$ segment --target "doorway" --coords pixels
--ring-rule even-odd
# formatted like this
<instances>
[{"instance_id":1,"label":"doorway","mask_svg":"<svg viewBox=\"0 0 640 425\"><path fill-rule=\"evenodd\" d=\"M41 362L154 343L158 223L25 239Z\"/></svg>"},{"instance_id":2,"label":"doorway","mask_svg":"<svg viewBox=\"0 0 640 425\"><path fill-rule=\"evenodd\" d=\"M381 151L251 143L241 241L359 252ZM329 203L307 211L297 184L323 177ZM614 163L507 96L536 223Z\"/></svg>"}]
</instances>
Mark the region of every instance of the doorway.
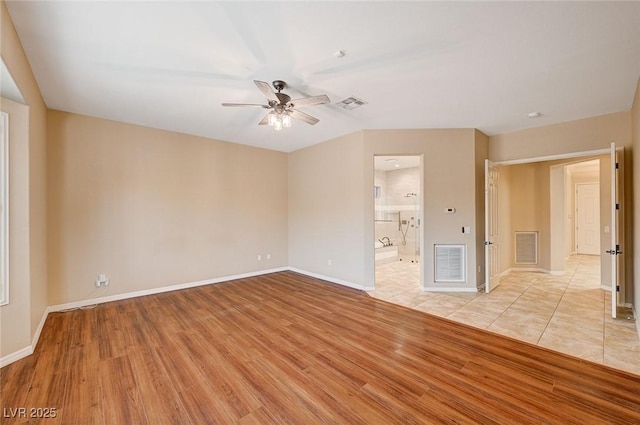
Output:
<instances>
[{"instance_id":1,"label":"doorway","mask_svg":"<svg viewBox=\"0 0 640 425\"><path fill-rule=\"evenodd\" d=\"M600 255L600 215L599 211L600 207L599 193L600 187L599 183L582 183L576 185L575 214L576 219L575 238L575 250L577 254Z\"/></svg>"},{"instance_id":2,"label":"doorway","mask_svg":"<svg viewBox=\"0 0 640 425\"><path fill-rule=\"evenodd\" d=\"M501 245L509 248L500 252L512 252L518 247L512 236L519 231L537 232L540 244L532 244L530 248L539 253L540 260L523 267L508 257L501 265L501 274L519 270L537 271L560 275L566 274L565 262L570 255L578 254L576 226L578 217L575 213L577 183L599 183L599 202L593 199L586 201L599 207L599 229L589 236L592 240L592 249L598 249L603 252L595 251L600 267L601 288L610 291L612 317L616 317L618 298L623 298L623 286L617 282L624 282L624 268L619 266L624 263L622 256L623 251L619 239L622 232L618 222L622 223L620 196L624 191L620 187L622 179L618 175L624 169L617 149L613 143L610 149L606 150L584 152L579 154L500 162L497 166L511 176L511 183L507 178L507 186L511 186L509 204L511 208L503 234L500 238ZM591 182L580 177L590 165L595 165ZM568 170L576 170L583 167L583 173L576 172L569 176ZM607 250L608 255L603 255L610 242L615 249ZM591 211L592 216L587 220L595 220L597 212ZM514 183L516 176L520 183ZM502 230L504 224L498 224Z\"/></svg>"},{"instance_id":3,"label":"doorway","mask_svg":"<svg viewBox=\"0 0 640 425\"><path fill-rule=\"evenodd\" d=\"M389 300L404 293L421 291L422 247L423 236L422 209L422 165L421 156L403 155L375 155L374 160L374 224L375 292L387 294Z\"/></svg>"}]
</instances>

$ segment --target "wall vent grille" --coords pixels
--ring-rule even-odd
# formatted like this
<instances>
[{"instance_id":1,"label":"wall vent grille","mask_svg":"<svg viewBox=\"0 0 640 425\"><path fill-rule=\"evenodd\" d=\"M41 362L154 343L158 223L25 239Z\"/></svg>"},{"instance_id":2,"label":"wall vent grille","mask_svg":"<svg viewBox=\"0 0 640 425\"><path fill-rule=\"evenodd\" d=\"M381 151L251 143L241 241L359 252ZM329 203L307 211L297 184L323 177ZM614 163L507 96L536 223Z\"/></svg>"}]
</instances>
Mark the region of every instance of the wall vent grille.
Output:
<instances>
[{"instance_id":1,"label":"wall vent grille","mask_svg":"<svg viewBox=\"0 0 640 425\"><path fill-rule=\"evenodd\" d=\"M538 232L529 231L525 232L517 231L515 234L515 264L538 264Z\"/></svg>"},{"instance_id":2,"label":"wall vent grille","mask_svg":"<svg viewBox=\"0 0 640 425\"><path fill-rule=\"evenodd\" d=\"M466 261L465 254L465 245L451 245L441 244L439 245L435 245L435 282L464 282L465 280Z\"/></svg>"}]
</instances>

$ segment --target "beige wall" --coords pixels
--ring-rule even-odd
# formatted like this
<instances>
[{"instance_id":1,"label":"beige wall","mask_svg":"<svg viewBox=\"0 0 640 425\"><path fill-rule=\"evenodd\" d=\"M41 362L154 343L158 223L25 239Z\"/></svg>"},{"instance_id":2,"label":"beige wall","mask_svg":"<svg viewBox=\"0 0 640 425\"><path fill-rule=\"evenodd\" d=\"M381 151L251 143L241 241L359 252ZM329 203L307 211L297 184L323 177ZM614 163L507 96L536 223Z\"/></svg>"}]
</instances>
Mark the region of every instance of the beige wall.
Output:
<instances>
[{"instance_id":1,"label":"beige wall","mask_svg":"<svg viewBox=\"0 0 640 425\"><path fill-rule=\"evenodd\" d=\"M365 195L363 149L363 132L358 132L293 152L289 156L289 254L290 266L309 272L323 275L357 285L364 285L364 256L363 247L366 222L362 216ZM373 192L373 178L368 192ZM373 237L370 246L373 251ZM373 218L370 226L373 231Z\"/></svg>"},{"instance_id":2,"label":"beige wall","mask_svg":"<svg viewBox=\"0 0 640 425\"><path fill-rule=\"evenodd\" d=\"M50 304L55 305L105 295L113 295L228 276L288 265L287 238L287 154L56 111L49 111L48 121L49 245ZM109 276L110 284L106 293L94 287L94 281L101 272Z\"/></svg>"},{"instance_id":3,"label":"beige wall","mask_svg":"<svg viewBox=\"0 0 640 425\"><path fill-rule=\"evenodd\" d=\"M489 148L489 158L494 161L504 161L530 158L603 149L608 149L611 142L616 142L617 146L627 147L631 146L630 112L628 111L572 121L564 123L534 128L490 137Z\"/></svg>"},{"instance_id":4,"label":"beige wall","mask_svg":"<svg viewBox=\"0 0 640 425\"><path fill-rule=\"evenodd\" d=\"M631 113L633 145L634 152L633 159L633 169L637 171L633 175L633 208L632 216L634 220L633 235L634 244L640 243L640 146L640 79L639 81L636 90L632 111ZM640 249L634 249L635 253L633 257L634 271L630 276L634 276L630 296L633 300L633 304L636 310L636 314L640 314Z\"/></svg>"},{"instance_id":5,"label":"beige wall","mask_svg":"<svg viewBox=\"0 0 640 425\"><path fill-rule=\"evenodd\" d=\"M512 249L510 267L519 268L540 268L544 270L550 270L551 265L550 258L550 175L549 165L545 163L531 163L511 166L511 179L510 183L511 209L507 214L510 214L511 228L506 237L513 240L516 231L537 231L539 248L537 266L527 265L516 265ZM513 250L516 247L512 245Z\"/></svg>"},{"instance_id":6,"label":"beige wall","mask_svg":"<svg viewBox=\"0 0 640 425\"><path fill-rule=\"evenodd\" d=\"M28 107L0 97L0 109L9 114L9 154L10 171L9 180L9 209L10 225L9 234L10 248L9 269L10 273L9 304L0 307L0 330L1 334L0 357L14 352L31 345L31 303L29 217L29 116Z\"/></svg>"},{"instance_id":7,"label":"beige wall","mask_svg":"<svg viewBox=\"0 0 640 425\"><path fill-rule=\"evenodd\" d=\"M368 130L364 132L364 167L365 177L362 191L365 195L362 218L367 225L365 229L365 283L370 287L374 279L373 193L371 189L374 181L373 155L421 155L423 163L422 200L423 220L422 232L424 260L421 264L425 287L461 286L457 284L434 283L434 271L433 266L434 244L462 244L466 246L467 260L467 280L463 287L474 289L484 281L482 269L478 273L477 268L483 261L483 252L477 252L478 243L484 238L484 228L477 228L476 215L478 187L477 174L479 170L479 163L485 158L476 158L476 136L478 136L478 151L481 155L484 149L481 136L471 129L445 129L441 130ZM472 234L463 234L461 230L463 226L470 226ZM444 213L447 207L457 208L455 214ZM479 202L483 205L484 195Z\"/></svg>"},{"instance_id":8,"label":"beige wall","mask_svg":"<svg viewBox=\"0 0 640 425\"><path fill-rule=\"evenodd\" d=\"M498 190L498 244L499 260L498 269L500 273L504 272L512 267L514 255L514 239L512 231L512 211L515 207L511 196L512 190L512 166L499 167Z\"/></svg>"},{"instance_id":9,"label":"beige wall","mask_svg":"<svg viewBox=\"0 0 640 425\"><path fill-rule=\"evenodd\" d=\"M483 158L476 159L476 135L478 155L485 153L487 141L472 129L455 130L369 130L356 133L291 153L289 157L289 247L290 266L364 287L374 287L374 204L373 188L375 180L374 155L416 155L422 157L423 167L421 187L423 219L422 234L425 259L421 264L426 286L434 286L433 245L438 243L467 245L467 282L463 285L472 289L483 281L481 272L476 271L483 258L476 250L483 239L483 229L477 228L476 201L479 191L477 178ZM461 234L462 226L472 227L472 234ZM456 208L456 214L447 214L443 211L448 207ZM437 286L452 286L444 283ZM333 265L327 265L330 258Z\"/></svg>"},{"instance_id":10,"label":"beige wall","mask_svg":"<svg viewBox=\"0 0 640 425\"><path fill-rule=\"evenodd\" d=\"M10 306L0 307L0 317L2 330L20 321L20 328L26 324L27 335L15 329L0 336L0 357L15 351L14 347L26 348L24 341L32 341L47 307L46 232L46 222L47 200L45 175L46 141L46 109L38 87L12 23L4 2L0 0L0 52L7 67L12 75L28 106L27 111L21 114L20 120L28 119L28 132L19 136L21 145L17 149L22 152L18 164L9 164L13 169L11 173L17 172L28 179L28 185L19 195L22 203L19 211L13 211L20 216L10 216L10 234L19 231L22 235L26 231L29 237L24 248L28 253L26 263L21 260L20 280L10 281ZM20 314L16 312L13 303L21 306ZM10 252L10 263L15 262L11 258L14 254ZM16 224L24 226L17 231ZM15 146L15 141L11 140L11 146ZM21 285L20 290L15 287Z\"/></svg>"},{"instance_id":11,"label":"beige wall","mask_svg":"<svg viewBox=\"0 0 640 425\"><path fill-rule=\"evenodd\" d=\"M505 256L502 271L511 268L538 268L548 271L560 271L552 265L551 254L551 245L558 242L558 236L565 236L564 229L574 225L573 218L575 184L582 182L593 182L600 183L601 199L601 239L604 245L608 238L603 229L610 220L610 209L609 195L610 191L609 156L587 157L583 160L598 158L601 160L601 174L590 175L578 174L569 178L567 185L561 188L567 192L560 191L559 195L565 199L558 202L567 206L564 216L571 215L572 219L558 223L559 233L555 235L551 234L551 168L575 163L575 160L564 160L535 162L501 167L500 189L503 202L500 212L500 217L507 217L510 224L507 235L501 235L501 245L510 246L509 258ZM539 231L539 262L537 266L514 264L513 238L516 231ZM610 281L609 269L605 265L603 273L604 282ZM567 232L566 235L573 239L574 232ZM562 254L567 255L566 249L561 249Z\"/></svg>"}]
</instances>

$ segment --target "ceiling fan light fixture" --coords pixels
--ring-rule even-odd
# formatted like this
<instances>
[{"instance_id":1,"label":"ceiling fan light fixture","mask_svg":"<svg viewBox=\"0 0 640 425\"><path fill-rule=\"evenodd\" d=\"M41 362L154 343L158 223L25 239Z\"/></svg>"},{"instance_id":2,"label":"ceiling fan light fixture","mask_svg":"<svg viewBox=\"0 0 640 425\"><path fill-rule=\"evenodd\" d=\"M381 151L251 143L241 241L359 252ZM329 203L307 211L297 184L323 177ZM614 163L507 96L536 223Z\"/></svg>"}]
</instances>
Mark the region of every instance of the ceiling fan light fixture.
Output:
<instances>
[{"instance_id":1,"label":"ceiling fan light fixture","mask_svg":"<svg viewBox=\"0 0 640 425\"><path fill-rule=\"evenodd\" d=\"M284 113L282 117L282 123L283 127L287 128L291 127L292 120L290 115L288 113Z\"/></svg>"},{"instance_id":2,"label":"ceiling fan light fixture","mask_svg":"<svg viewBox=\"0 0 640 425\"><path fill-rule=\"evenodd\" d=\"M222 103L222 107L258 107L269 110L257 125L268 125L273 127L277 131L291 127L293 118L299 119L310 125L316 125L320 120L295 108L297 107L306 107L315 105L326 104L331 102L327 95L318 95L292 100L290 96L280 91L287 86L286 82L279 80L272 81L273 87L277 92L272 89L269 84L263 81L253 80L258 88L265 96L267 100L267 104Z\"/></svg>"}]
</instances>

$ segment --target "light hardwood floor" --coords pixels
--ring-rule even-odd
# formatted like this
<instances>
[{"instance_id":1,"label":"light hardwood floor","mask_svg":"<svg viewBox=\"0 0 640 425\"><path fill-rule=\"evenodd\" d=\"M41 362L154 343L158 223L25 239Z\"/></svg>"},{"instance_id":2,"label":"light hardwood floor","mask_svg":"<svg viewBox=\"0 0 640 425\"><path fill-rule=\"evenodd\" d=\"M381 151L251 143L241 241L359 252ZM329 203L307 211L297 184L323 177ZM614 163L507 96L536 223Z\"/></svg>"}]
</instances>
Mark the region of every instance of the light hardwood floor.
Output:
<instances>
[{"instance_id":1,"label":"light hardwood floor","mask_svg":"<svg viewBox=\"0 0 640 425\"><path fill-rule=\"evenodd\" d=\"M637 376L370 297L365 293L290 272L279 273L99 305L95 309L50 314L35 353L0 370L3 424L25 423L90 425L179 424L415 424L450 423L511 424L640 424L640 380ZM5 417L16 408L55 408L56 417L42 420Z\"/></svg>"},{"instance_id":2,"label":"light hardwood floor","mask_svg":"<svg viewBox=\"0 0 640 425\"><path fill-rule=\"evenodd\" d=\"M602 290L600 280L600 256L574 255L566 261L565 274L560 276L531 272L515 272L501 278L501 285L489 294L481 293L464 294L423 292L419 285L419 265L403 262L390 263L376 267L376 290L369 292L371 296L484 329L568 354L640 375L640 338L630 309L619 308L617 320L611 318L611 291Z\"/></svg>"}]
</instances>

